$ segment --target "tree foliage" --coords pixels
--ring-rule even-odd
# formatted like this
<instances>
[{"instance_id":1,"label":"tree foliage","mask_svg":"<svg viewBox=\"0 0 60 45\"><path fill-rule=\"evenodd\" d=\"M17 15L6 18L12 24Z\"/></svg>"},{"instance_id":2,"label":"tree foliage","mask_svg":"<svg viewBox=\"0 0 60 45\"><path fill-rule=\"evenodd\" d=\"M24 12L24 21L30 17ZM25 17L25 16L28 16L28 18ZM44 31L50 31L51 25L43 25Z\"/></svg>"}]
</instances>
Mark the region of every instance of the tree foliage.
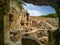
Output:
<instances>
[{"instance_id":1,"label":"tree foliage","mask_svg":"<svg viewBox=\"0 0 60 45\"><path fill-rule=\"evenodd\" d=\"M23 9L23 5L22 7L23 1L21 0L11 0L10 3L10 7L11 5L15 7L15 8L19 8L20 10Z\"/></svg>"}]
</instances>

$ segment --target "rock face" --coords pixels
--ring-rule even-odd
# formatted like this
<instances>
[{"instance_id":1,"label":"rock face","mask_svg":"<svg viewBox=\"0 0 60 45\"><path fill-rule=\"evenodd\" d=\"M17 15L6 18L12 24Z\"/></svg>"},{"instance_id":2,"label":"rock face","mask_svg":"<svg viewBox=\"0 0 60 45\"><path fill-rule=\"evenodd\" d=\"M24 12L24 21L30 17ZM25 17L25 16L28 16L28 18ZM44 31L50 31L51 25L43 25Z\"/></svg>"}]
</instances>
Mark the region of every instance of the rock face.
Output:
<instances>
[{"instance_id":1,"label":"rock face","mask_svg":"<svg viewBox=\"0 0 60 45\"><path fill-rule=\"evenodd\" d=\"M19 11L18 8L16 7L16 5L14 5L14 3L16 4L17 1L15 3L14 0L12 0L14 2L13 4L11 4L11 2L10 2L11 0L8 0L8 1L7 0L1 0L0 2L1 2L2 5L0 5L2 7L3 10L1 10L2 12L0 12L0 13L3 13L1 15L3 16L3 19L4 20L3 23L4 23L4 33L3 33L4 34L4 43L5 43L5 45L18 45L12 42L10 39L10 27L13 21L13 20L15 21L14 19L16 19L17 18L17 15L15 15L15 14L17 14L16 12L18 12ZM17 9L18 11L14 10ZM3 45L2 43L1 45ZM19 6L20 6L20 3ZM14 15L13 15L14 12ZM18 36L15 36L18 37ZM14 9L12 10L12 9ZM12 11L14 11L12 12ZM10 4L11 4L11 5ZM12 5L13 5L13 6ZM21 6L22 7L22 6ZM20 10L21 11L21 10ZM3 15L2 15L3 14ZM15 16L14 15L15 15ZM2 42L2 41L1 42Z\"/></svg>"},{"instance_id":2,"label":"rock face","mask_svg":"<svg viewBox=\"0 0 60 45\"><path fill-rule=\"evenodd\" d=\"M58 2L60 1L58 0L51 0L53 1L49 0L24 0L25 2L30 3L37 5L47 5L48 3L48 6L51 2L52 5L57 3Z\"/></svg>"}]
</instances>

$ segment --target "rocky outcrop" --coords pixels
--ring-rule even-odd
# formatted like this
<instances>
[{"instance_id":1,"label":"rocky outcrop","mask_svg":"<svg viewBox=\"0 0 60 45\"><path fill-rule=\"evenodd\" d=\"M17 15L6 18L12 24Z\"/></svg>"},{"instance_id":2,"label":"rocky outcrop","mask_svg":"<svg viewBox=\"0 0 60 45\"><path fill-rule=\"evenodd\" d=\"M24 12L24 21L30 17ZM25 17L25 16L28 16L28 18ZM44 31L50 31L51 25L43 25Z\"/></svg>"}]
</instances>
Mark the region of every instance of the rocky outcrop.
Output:
<instances>
[{"instance_id":1,"label":"rocky outcrop","mask_svg":"<svg viewBox=\"0 0 60 45\"><path fill-rule=\"evenodd\" d=\"M42 17L36 16L38 17L34 16L29 17L31 18L32 22L32 27L35 27L45 29L49 29L50 28L49 25L55 26L54 27L58 28L58 18L48 18ZM47 22L48 24L48 25L46 24ZM53 28L52 26L51 28ZM46 23L45 24L45 22L46 22Z\"/></svg>"}]
</instances>

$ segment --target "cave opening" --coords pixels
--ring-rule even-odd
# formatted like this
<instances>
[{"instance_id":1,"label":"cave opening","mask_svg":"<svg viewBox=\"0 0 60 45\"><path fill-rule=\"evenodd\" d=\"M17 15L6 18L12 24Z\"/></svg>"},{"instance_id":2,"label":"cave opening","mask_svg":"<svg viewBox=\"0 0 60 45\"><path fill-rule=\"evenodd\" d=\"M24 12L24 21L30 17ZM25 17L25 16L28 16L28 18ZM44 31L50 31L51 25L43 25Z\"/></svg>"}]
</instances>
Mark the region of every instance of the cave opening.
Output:
<instances>
[{"instance_id":1,"label":"cave opening","mask_svg":"<svg viewBox=\"0 0 60 45\"><path fill-rule=\"evenodd\" d=\"M39 27L39 28L43 28L44 27L44 29L49 28L51 30L51 28L56 27L57 28L59 27L59 23L58 23L59 20L58 19L59 17L58 17L58 14L56 8L54 8L54 6L51 6L51 5L45 5L44 4L39 6L38 5L35 5L31 3L27 3L25 2L25 5L23 5L24 9L26 9L30 15L30 17L33 21L35 21L35 22L32 22L32 25L34 25L34 27L37 27L37 28ZM53 27L50 27L43 24L43 23L39 22L41 20L41 21L44 21L51 25L51 26L53 26ZM51 34L51 37L53 34ZM49 39L49 36L48 36L48 39ZM42 24L43 26L41 26ZM35 26L35 25L37 25ZM39 23L38 22L39 22ZM55 29L56 30L56 29Z\"/></svg>"}]
</instances>

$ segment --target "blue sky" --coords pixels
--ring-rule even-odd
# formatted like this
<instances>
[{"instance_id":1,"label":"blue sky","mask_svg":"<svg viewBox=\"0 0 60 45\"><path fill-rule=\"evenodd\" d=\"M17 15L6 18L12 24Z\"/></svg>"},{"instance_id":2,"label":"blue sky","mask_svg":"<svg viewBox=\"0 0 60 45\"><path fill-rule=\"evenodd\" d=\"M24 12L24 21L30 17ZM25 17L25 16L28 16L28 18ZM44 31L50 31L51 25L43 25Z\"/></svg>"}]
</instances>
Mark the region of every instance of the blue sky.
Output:
<instances>
[{"instance_id":1,"label":"blue sky","mask_svg":"<svg viewBox=\"0 0 60 45\"><path fill-rule=\"evenodd\" d=\"M23 4L24 9L26 9L30 15L31 16L36 16L45 15L53 13L57 13L54 11L56 10L49 6L39 6L27 3L26 2L24 6Z\"/></svg>"}]
</instances>

